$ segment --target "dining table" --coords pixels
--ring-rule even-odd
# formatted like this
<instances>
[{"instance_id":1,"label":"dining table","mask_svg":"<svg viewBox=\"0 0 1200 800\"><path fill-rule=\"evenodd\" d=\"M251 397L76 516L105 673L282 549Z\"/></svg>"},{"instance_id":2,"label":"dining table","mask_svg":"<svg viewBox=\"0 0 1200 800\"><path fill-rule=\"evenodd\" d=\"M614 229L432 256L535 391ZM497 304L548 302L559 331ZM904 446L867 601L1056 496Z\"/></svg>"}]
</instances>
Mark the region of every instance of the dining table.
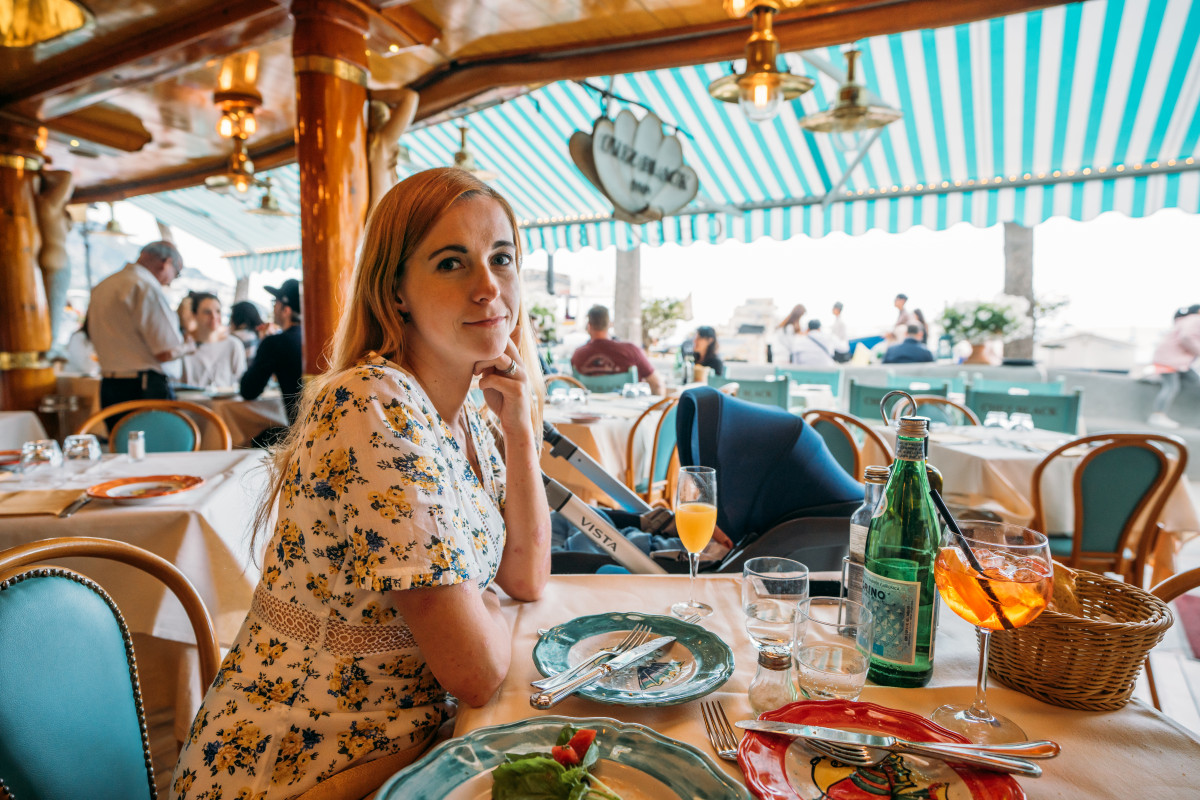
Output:
<instances>
[{"instance_id":1,"label":"dining table","mask_svg":"<svg viewBox=\"0 0 1200 800\"><path fill-rule=\"evenodd\" d=\"M0 493L28 490L80 490L114 480L142 476L180 475L200 477L203 482L191 489L145 502L93 500L64 520L52 514L0 517L0 550L51 537L89 536L118 540L141 547L170 561L188 577L212 616L219 643L224 647L231 645L251 603L261 561L250 556L250 522L267 480L263 450L148 453L142 461L131 461L127 455L106 455L87 470L74 474L64 468L30 480L19 476L0 481ZM176 738L183 738L202 697L198 684L193 629L180 603L156 580L119 563L96 559L68 559L60 564L91 577L113 596L135 639L147 710L174 706Z\"/></svg>"},{"instance_id":2,"label":"dining table","mask_svg":"<svg viewBox=\"0 0 1200 800\"><path fill-rule=\"evenodd\" d=\"M0 450L20 450L24 442L34 440L47 438L47 433L41 421L33 411L0 411Z\"/></svg>"},{"instance_id":3,"label":"dining table","mask_svg":"<svg viewBox=\"0 0 1200 800\"><path fill-rule=\"evenodd\" d=\"M1200 758L1200 737L1137 699L1116 711L1092 712L1053 706L994 682L988 689L988 706L1016 721L1031 738L1054 740L1062 746L1059 757L1038 762L1044 769L1042 777L1016 779L1029 798L1122 798L1174 800L1195 795ZM698 698L676 705L648 707L631 704L607 704L575 694L547 712L530 707L531 681L542 677L531 655L543 629L553 630L575 618L609 612L631 612L644 615L668 614L672 603L688 596L688 579L683 575L552 575L541 597L533 602L517 602L502 596L501 609L512 629L512 659L506 679L489 702L478 708L459 705L453 736L462 737L481 728L553 714L570 717L600 717L644 725L665 736L698 749L738 783L746 781L737 763L718 759L707 737ZM968 702L974 697L978 655L975 632L969 624L943 607L937 629L933 678L924 688L888 688L868 683L858 700L927 717L936 707L949 702ZM696 579L695 598L714 607L713 614L695 623L727 643L732 651L734 668L728 680L704 699L718 701L732 721L754 718L747 693L756 668L756 653L745 630L738 575L708 575Z\"/></svg>"},{"instance_id":4,"label":"dining table","mask_svg":"<svg viewBox=\"0 0 1200 800\"><path fill-rule=\"evenodd\" d=\"M1033 520L1032 477L1037 465L1053 450L1075 437L1063 433L1039 429L1014 429L971 425L936 427L930 431L928 459L942 474L946 499L959 506L990 510L1008 522L1027 526ZM1200 531L1200 516L1184 478L1175 484L1168 495L1159 520L1163 525L1166 536L1161 536L1155 551L1151 586L1175 573L1174 557L1178 544ZM1073 530L1074 511L1072 482L1075 468L1085 451L1067 451L1046 467L1041 482L1047 532L1069 532ZM891 444L895 444L895 428L881 429Z\"/></svg>"},{"instance_id":5,"label":"dining table","mask_svg":"<svg viewBox=\"0 0 1200 800\"><path fill-rule=\"evenodd\" d=\"M629 436L639 417L663 397L650 395L627 397L617 393L588 393L585 401L550 402L545 405L544 419L594 459L612 476L624 482L629 461ZM541 465L543 472L560 483L586 503L620 507L617 503L565 460L551 456L548 445L542 450ZM652 448L658 413L638 426L633 449L635 475L645 468Z\"/></svg>"},{"instance_id":6,"label":"dining table","mask_svg":"<svg viewBox=\"0 0 1200 800\"><path fill-rule=\"evenodd\" d=\"M236 447L249 447L253 438L271 427L287 427L289 423L281 392L277 389L269 389L253 400L245 400L233 389L225 392L180 390L176 392L176 399L195 403L209 408L223 421L230 432L232 445ZM201 428L202 447L210 449L218 447L216 426L205 420L198 420Z\"/></svg>"}]
</instances>

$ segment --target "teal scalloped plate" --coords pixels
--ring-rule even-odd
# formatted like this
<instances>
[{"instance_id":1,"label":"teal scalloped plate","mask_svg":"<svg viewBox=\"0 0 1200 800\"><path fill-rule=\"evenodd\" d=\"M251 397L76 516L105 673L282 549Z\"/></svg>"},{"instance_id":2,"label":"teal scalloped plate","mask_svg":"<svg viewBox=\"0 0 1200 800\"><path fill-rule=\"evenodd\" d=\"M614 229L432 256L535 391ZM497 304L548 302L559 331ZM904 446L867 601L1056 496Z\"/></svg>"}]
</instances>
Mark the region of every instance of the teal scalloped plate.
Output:
<instances>
[{"instance_id":1,"label":"teal scalloped plate","mask_svg":"<svg viewBox=\"0 0 1200 800\"><path fill-rule=\"evenodd\" d=\"M693 800L753 800L747 789L729 777L696 747L665 737L647 727L606 718L579 719L554 716L540 717L478 729L439 744L424 757L395 775L377 791L376 800L484 800L491 797L491 770L504 761L504 753L545 752L555 743L563 724L598 730L594 746L600 747L600 759L594 771L626 800Z\"/></svg>"},{"instance_id":2,"label":"teal scalloped plate","mask_svg":"<svg viewBox=\"0 0 1200 800\"><path fill-rule=\"evenodd\" d=\"M621 612L580 617L555 627L539 640L533 651L534 664L542 675L547 676L561 672L580 662L601 648L618 644L636 624L648 624L656 636L674 635L677 639L666 653L594 684L580 691L580 695L601 703L635 706L666 706L679 704L702 697L722 686L734 672L733 652L719 637L701 627L667 616Z\"/></svg>"}]
</instances>

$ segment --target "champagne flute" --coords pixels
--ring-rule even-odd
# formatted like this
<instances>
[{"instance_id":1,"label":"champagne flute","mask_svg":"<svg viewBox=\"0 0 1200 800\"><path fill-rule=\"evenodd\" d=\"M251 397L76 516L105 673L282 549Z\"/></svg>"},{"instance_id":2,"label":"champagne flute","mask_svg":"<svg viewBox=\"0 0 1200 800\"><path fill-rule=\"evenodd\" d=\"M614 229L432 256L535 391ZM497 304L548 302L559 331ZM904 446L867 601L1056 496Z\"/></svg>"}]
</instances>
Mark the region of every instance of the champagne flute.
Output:
<instances>
[{"instance_id":1,"label":"champagne flute","mask_svg":"<svg viewBox=\"0 0 1200 800\"><path fill-rule=\"evenodd\" d=\"M991 631L1019 628L1033 621L1045 608L1052 594L1052 561L1047 537L1041 533L1012 524L966 520L958 522L982 573L972 565L961 548L957 536L948 528L943 531L941 548L934 567L935 579L941 597L956 614L976 626L979 634L980 652L976 695L973 703L942 705L930 717L935 723L960 733L977 744L996 744L1025 741L1027 737L1022 729L1010 719L990 712L986 702L987 664Z\"/></svg>"},{"instance_id":2,"label":"champagne flute","mask_svg":"<svg viewBox=\"0 0 1200 800\"><path fill-rule=\"evenodd\" d=\"M694 615L707 616L713 612L712 606L694 601L694 585L699 563L699 554L711 540L715 527L717 515L717 490L715 469L708 467L682 467L679 471L676 496L675 519L678 534L684 547L688 551L690 574L689 601L675 603L671 609L676 616L684 618Z\"/></svg>"}]
</instances>

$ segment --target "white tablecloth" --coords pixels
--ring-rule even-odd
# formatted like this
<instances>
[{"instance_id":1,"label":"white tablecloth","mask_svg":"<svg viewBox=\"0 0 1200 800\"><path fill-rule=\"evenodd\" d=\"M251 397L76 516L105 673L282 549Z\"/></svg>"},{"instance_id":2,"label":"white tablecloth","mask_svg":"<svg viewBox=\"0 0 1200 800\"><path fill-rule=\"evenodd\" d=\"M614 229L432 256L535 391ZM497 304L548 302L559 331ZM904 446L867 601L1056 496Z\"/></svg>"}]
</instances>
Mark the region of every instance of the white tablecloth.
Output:
<instances>
[{"instance_id":1,"label":"white tablecloth","mask_svg":"<svg viewBox=\"0 0 1200 800\"><path fill-rule=\"evenodd\" d=\"M46 438L47 434L44 427L35 413L28 411L1 411L0 416L0 450L19 450L26 441Z\"/></svg>"},{"instance_id":2,"label":"white tablecloth","mask_svg":"<svg viewBox=\"0 0 1200 800\"><path fill-rule=\"evenodd\" d=\"M214 411L228 427L233 447L247 447L252 438L268 428L278 426L286 427L289 423L281 394L276 390L270 390L254 400L245 400L240 397L214 398L202 392L177 392L177 399L204 405ZM199 419L201 423L202 441L205 447L216 446L216 429L211 423L205 424Z\"/></svg>"},{"instance_id":3,"label":"white tablecloth","mask_svg":"<svg viewBox=\"0 0 1200 800\"><path fill-rule=\"evenodd\" d=\"M1018 779L1030 798L1135 798L1168 800L1196 796L1196 772L1200 764L1200 741L1165 716L1135 700L1117 712L1082 712L1049 705L1001 686L991 686L988 695L990 706L1018 722L1031 737L1052 739L1062 744L1061 756L1041 763L1045 772L1040 779ZM529 705L530 681L539 677L531 657L538 627L548 628L578 616L614 611L666 613L671 603L688 596L686 576L605 575L601 576L553 576L541 600L531 604L503 600L505 614L513 628L513 657L508 676L492 700L481 708L460 707L454 735L462 735L476 728L538 716ZM973 629L943 607L936 646L935 674L929 688L893 689L868 685L860 699L925 715L943 703L971 700L978 657ZM730 644L735 657L735 675L708 699L718 699L732 720L752 718L747 691L755 670L755 655L744 630L740 607L739 576L706 576L697 580L697 599L715 607L715 614L700 623ZM575 695L547 713L569 716L602 716L642 724L713 755L705 734L698 701L665 708L640 708L601 704ZM743 780L737 765L714 759L731 777Z\"/></svg>"}]
</instances>

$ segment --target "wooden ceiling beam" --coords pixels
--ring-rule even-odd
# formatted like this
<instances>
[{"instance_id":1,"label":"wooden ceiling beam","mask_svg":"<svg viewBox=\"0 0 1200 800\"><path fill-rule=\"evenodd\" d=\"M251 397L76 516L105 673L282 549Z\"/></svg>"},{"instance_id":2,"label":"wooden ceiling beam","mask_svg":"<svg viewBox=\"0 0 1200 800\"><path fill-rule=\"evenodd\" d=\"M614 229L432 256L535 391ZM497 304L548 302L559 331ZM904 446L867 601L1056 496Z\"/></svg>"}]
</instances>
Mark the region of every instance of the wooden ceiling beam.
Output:
<instances>
[{"instance_id":1,"label":"wooden ceiling beam","mask_svg":"<svg viewBox=\"0 0 1200 800\"><path fill-rule=\"evenodd\" d=\"M65 57L54 59L24 81L6 82L0 90L0 108L26 101L39 101L38 117L48 119L70 113L100 101L119 91L161 80L208 59L246 49L290 33L291 21L288 9L271 0L235 0L229 4L201 10L189 18L174 20L99 53L82 48L87 53L77 58Z\"/></svg>"},{"instance_id":2,"label":"wooden ceiling beam","mask_svg":"<svg viewBox=\"0 0 1200 800\"><path fill-rule=\"evenodd\" d=\"M417 116L418 120L446 111L489 89L510 85L539 83L701 64L742 57L750 25L746 20L731 20L722 23L670 31L666 35L576 44L560 48L516 51L454 61L410 85L422 95ZM775 16L774 29L785 52L837 45L865 38L917 29L942 27L1064 4L1065 0L903 0L848 0L810 5ZM375 93L386 101L386 92Z\"/></svg>"}]
</instances>

